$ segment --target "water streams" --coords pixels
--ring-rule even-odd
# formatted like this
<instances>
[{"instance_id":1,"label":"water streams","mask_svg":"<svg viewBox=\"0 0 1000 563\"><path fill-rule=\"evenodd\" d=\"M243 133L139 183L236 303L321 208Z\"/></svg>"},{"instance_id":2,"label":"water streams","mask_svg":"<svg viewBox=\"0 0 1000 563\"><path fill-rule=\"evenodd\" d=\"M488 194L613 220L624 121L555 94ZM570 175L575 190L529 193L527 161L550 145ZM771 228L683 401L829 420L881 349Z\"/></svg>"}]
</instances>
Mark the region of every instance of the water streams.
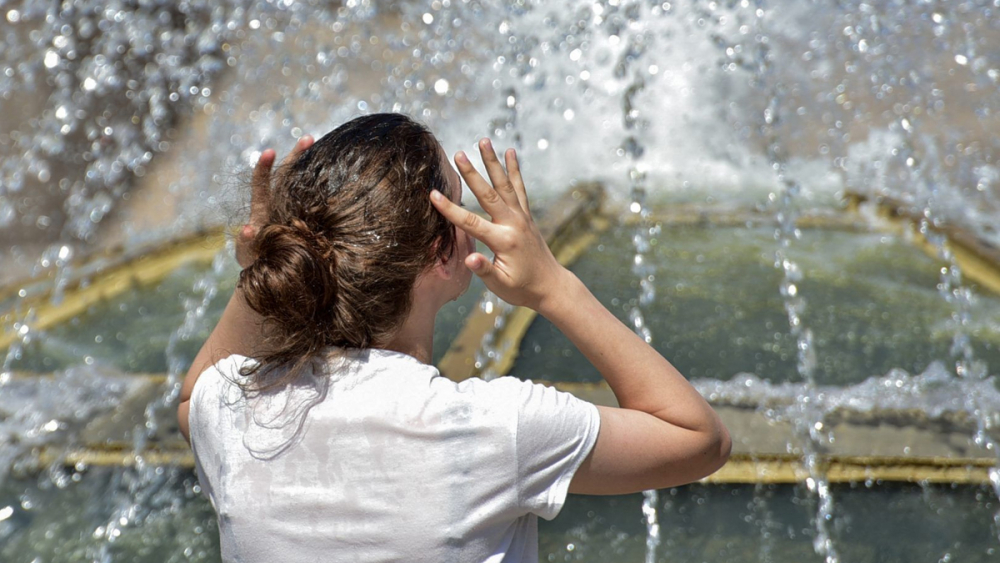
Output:
<instances>
[{"instance_id":1,"label":"water streams","mask_svg":"<svg viewBox=\"0 0 1000 563\"><path fill-rule=\"evenodd\" d=\"M642 67L643 57L653 40L653 34L642 25L650 17L641 1L622 4L617 13L612 11L605 16L605 24L609 37L620 37L624 46L615 65L614 76L625 84L622 93L622 119L625 137L620 150L628 163L629 203L626 213L639 219L632 235L634 253L632 271L638 283L639 291L636 301L629 311L629 319L636 334L648 343L652 343L653 336L645 321L643 310L655 297L655 265L647 257L656 229L650 221L650 212L646 205L645 166L643 160L644 146L649 143L643 134L652 124L640 108L639 96L646 86L648 71ZM658 511L659 495L656 490L645 490L643 495L642 511L647 530L645 563L655 563L661 540L661 525Z\"/></svg>"},{"instance_id":2,"label":"water streams","mask_svg":"<svg viewBox=\"0 0 1000 563\"><path fill-rule=\"evenodd\" d=\"M779 245L775 252L775 265L782 273L780 289L791 335L795 340L797 372L804 383L804 393L796 403L795 411L792 416L801 445L803 459L808 475L806 485L810 493L816 495L818 503L815 519L816 535L814 539L814 550L828 563L839 563L840 559L831 534L834 515L833 495L820 458L825 446L834 439L824 422L824 414L817 395L815 373L817 362L812 329L804 323L802 317L807 305L806 299L798 290L802 277L801 268L788 256L788 248L802 236L797 225L798 218L797 205L802 188L789 169L787 161L787 150L775 133L776 128L786 110L783 105L789 86L778 81L771 72L772 58L767 27L764 22L768 14L763 1L754 4L755 32L753 48L755 68L753 82L768 101L761 118L759 134L779 185L780 192L769 194L769 201L774 204L778 225L774 235Z\"/></svg>"},{"instance_id":3,"label":"water streams","mask_svg":"<svg viewBox=\"0 0 1000 563\"><path fill-rule=\"evenodd\" d=\"M651 212L659 206L688 202L762 207L778 217L772 251L780 278L732 307L779 292L788 329L737 326L748 340L765 333L769 341L739 356L710 382L696 369L693 376L705 394L758 401L777 396L799 399L778 415L795 421L817 505L810 539L826 561L846 560L845 523L817 460L832 437L824 425L826 413L841 405L902 404L930 413L966 409L976 421L976 444L997 452L988 367L995 322L978 314L977 289L964 279L937 228L955 224L984 239L1000 242L996 227L1000 114L1000 2L989 0L945 4L850 0L836 3L712 1L683 6L645 0L518 2L436 0L389 5L350 0L335 8L318 1L215 0L75 2L0 2L0 256L3 282L49 273L55 302L78 273L79 258L118 245L130 248L237 217L245 202L233 177L266 147L286 148L303 132L317 135L357 113L404 110L428 123L451 153L489 131L498 147L517 146L533 198L544 200L574 180L602 180L630 222L628 279L609 296L640 335L669 354L657 303L690 290L659 257L666 238ZM919 350L888 368L870 341L861 355L878 370L837 376L838 368L867 369L860 360L834 357L818 311L827 295L807 294L812 266L794 223L806 208L835 209L844 190L896 199L923 219L920 230L939 248L943 270L931 270L948 311L925 331L951 339L953 352L924 359ZM80 424L131 391L119 369L145 371L105 352L135 337L95 328L87 343L59 329L36 329L37 311L15 294L0 296L0 314L13 313L6 325L18 336L0 367L0 475L36 445L75 443ZM143 529L182 503L185 475L141 462L135 468L110 473L104 503L83 526L96 542L83 550L92 560L126 560L115 538ZM230 273L219 263L185 290L187 301L156 366L169 379L131 435L139 452L166 427L191 347L209 325L211 301ZM680 521L680 500L651 492L639 508L646 561L662 559ZM760 539L757 561L777 561L783 540L776 494L760 487L742 499ZM25 522L36 510L0 500L0 538L27 537ZM47 369L39 349L65 369L33 389L15 371ZM52 479L70 488L86 471L52 470ZM484 364L507 352L484 340L479 359ZM882 318L856 329L876 333ZM779 358L796 358L790 375ZM887 277L883 287L898 291L897 280ZM848 309L850 296L828 307ZM506 307L489 299L483 307Z\"/></svg>"}]
</instances>

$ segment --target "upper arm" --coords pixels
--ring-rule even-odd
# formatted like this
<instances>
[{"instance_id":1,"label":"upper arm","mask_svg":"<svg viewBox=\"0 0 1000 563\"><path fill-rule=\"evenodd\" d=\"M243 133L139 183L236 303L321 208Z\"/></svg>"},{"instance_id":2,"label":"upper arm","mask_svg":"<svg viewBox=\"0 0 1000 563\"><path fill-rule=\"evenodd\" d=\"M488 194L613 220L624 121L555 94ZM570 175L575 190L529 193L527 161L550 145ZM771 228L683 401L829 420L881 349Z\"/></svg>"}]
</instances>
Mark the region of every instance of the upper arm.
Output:
<instances>
[{"instance_id":1,"label":"upper arm","mask_svg":"<svg viewBox=\"0 0 1000 563\"><path fill-rule=\"evenodd\" d=\"M671 487L692 482L711 474L723 465L729 456L730 439L724 427L713 433L694 431L670 424L652 415L636 410L598 406L601 419L599 435L593 449L576 472L569 488L571 493L604 495L632 493L644 490Z\"/></svg>"},{"instance_id":2,"label":"upper arm","mask_svg":"<svg viewBox=\"0 0 1000 563\"><path fill-rule=\"evenodd\" d=\"M238 288L228 303L218 323L194 359L184 379L180 393L180 402L178 408L178 421L181 433L188 441L188 420L189 402L199 375L222 359L232 355L239 355L253 357L262 340L259 316L246 306Z\"/></svg>"},{"instance_id":3,"label":"upper arm","mask_svg":"<svg viewBox=\"0 0 1000 563\"><path fill-rule=\"evenodd\" d=\"M179 430L183 437L190 443L189 432L189 424L188 420L190 409L190 399L179 402L177 415Z\"/></svg>"},{"instance_id":4,"label":"upper arm","mask_svg":"<svg viewBox=\"0 0 1000 563\"><path fill-rule=\"evenodd\" d=\"M193 361L183 381L180 393L177 415L179 429L186 441L190 442L189 433L189 424L188 420L190 409L190 403L195 384L203 372L214 364L212 360L211 351L206 342Z\"/></svg>"},{"instance_id":5,"label":"upper arm","mask_svg":"<svg viewBox=\"0 0 1000 563\"><path fill-rule=\"evenodd\" d=\"M205 354L207 347L203 347L193 362L183 382L180 395L180 400L177 413L179 429L186 441L190 442L189 433L189 415L194 387L199 378L202 373L213 365L210 355Z\"/></svg>"}]
</instances>

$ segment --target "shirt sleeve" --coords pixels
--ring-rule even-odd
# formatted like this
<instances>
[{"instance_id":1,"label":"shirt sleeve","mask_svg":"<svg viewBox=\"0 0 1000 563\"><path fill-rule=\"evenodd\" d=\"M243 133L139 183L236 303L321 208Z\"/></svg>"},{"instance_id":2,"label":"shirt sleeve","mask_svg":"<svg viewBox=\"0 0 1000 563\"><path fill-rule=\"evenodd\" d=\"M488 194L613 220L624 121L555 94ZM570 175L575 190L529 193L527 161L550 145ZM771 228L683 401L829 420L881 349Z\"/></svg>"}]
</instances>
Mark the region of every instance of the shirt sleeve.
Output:
<instances>
[{"instance_id":1,"label":"shirt sleeve","mask_svg":"<svg viewBox=\"0 0 1000 563\"><path fill-rule=\"evenodd\" d=\"M523 510L549 520L556 517L564 504L572 478L596 442L600 427L600 417L596 406L557 389L528 381L518 382L518 418L515 443L517 466L518 500Z\"/></svg>"}]
</instances>

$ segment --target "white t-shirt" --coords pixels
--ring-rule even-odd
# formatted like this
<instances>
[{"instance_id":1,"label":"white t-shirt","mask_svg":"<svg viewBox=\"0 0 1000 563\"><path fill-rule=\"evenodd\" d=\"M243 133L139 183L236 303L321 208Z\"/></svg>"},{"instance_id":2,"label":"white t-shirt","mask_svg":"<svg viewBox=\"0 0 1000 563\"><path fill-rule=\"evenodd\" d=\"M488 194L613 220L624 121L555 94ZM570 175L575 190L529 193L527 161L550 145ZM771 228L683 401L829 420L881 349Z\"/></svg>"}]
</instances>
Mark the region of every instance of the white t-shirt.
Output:
<instances>
[{"instance_id":1,"label":"white t-shirt","mask_svg":"<svg viewBox=\"0 0 1000 563\"><path fill-rule=\"evenodd\" d=\"M190 435L200 481L218 515L224 561L283 563L403 561L412 562L538 562L537 517L554 519L564 503L572 477L597 440L600 422L596 407L569 394L511 377L456 383L440 375L437 369L396 351L355 349L324 367L327 375L310 373L291 386L248 400L234 381L246 380L237 373L244 356L230 356L201 374L194 389L189 416Z\"/></svg>"}]
</instances>

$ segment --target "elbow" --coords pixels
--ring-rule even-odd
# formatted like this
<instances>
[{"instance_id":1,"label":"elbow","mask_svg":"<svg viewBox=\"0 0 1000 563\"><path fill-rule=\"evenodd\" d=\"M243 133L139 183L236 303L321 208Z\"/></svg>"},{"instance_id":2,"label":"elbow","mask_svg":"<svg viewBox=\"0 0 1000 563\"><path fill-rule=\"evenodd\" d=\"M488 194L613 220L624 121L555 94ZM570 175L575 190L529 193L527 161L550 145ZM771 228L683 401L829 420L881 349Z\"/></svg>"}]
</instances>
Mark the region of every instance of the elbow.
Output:
<instances>
[{"instance_id":1,"label":"elbow","mask_svg":"<svg viewBox=\"0 0 1000 563\"><path fill-rule=\"evenodd\" d=\"M728 462L728 461L732 451L732 440L727 428L722 424L720 422L720 432L721 436L719 442L719 469Z\"/></svg>"},{"instance_id":2,"label":"elbow","mask_svg":"<svg viewBox=\"0 0 1000 563\"><path fill-rule=\"evenodd\" d=\"M732 441L729 432L721 422L710 431L705 433L701 460L697 472L697 480L706 478L721 469L728 461L732 448Z\"/></svg>"},{"instance_id":3,"label":"elbow","mask_svg":"<svg viewBox=\"0 0 1000 563\"><path fill-rule=\"evenodd\" d=\"M709 465L709 470L706 474L706 477L719 470L728 462L732 449L732 439L725 425L719 422L718 427L714 433L708 450L710 454L711 461Z\"/></svg>"}]
</instances>

